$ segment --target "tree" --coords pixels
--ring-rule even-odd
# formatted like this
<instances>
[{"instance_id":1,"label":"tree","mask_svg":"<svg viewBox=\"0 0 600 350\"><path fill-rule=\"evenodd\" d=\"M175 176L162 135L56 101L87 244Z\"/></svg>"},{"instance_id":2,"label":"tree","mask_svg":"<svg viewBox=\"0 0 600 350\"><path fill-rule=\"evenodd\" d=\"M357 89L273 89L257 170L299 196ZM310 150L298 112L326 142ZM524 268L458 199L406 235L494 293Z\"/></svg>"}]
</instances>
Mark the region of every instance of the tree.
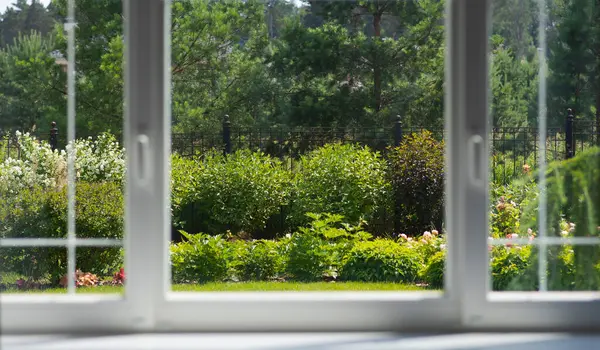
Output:
<instances>
[{"instance_id":1,"label":"tree","mask_svg":"<svg viewBox=\"0 0 600 350\"><path fill-rule=\"evenodd\" d=\"M77 24L75 36L76 63L77 115L77 133L82 134L95 134L105 131L121 131L123 123L123 76L121 70L123 59L123 31L122 0L77 0L76 20ZM66 58L67 40L62 24L56 26L55 31L57 38L57 48ZM53 0L57 15L63 18L67 18L67 0Z\"/></svg>"},{"instance_id":2,"label":"tree","mask_svg":"<svg viewBox=\"0 0 600 350\"><path fill-rule=\"evenodd\" d=\"M561 0L556 2L553 12L556 35L554 39L550 44L550 55L549 66L551 73L549 84L550 106L550 113L553 123L561 125L567 108L572 108L578 119L592 120L595 113L596 122L600 128L600 1L572 0Z\"/></svg>"},{"instance_id":3,"label":"tree","mask_svg":"<svg viewBox=\"0 0 600 350\"><path fill-rule=\"evenodd\" d=\"M410 65L412 59L424 59L422 49L433 48L435 58L435 46L441 44L443 33L442 17L444 12L443 2L438 0L401 1L391 0L374 1L370 0L354 0L341 2L333 1L325 3L322 10L323 16L351 28L351 32L357 35L364 34L369 39L365 41L365 47L367 54L361 57L372 72L372 82L373 99L371 107L377 113L383 110L391 101L395 101L397 97L385 96L383 90L393 83L393 75L400 73L409 77L411 71L415 71L417 67ZM403 66L404 69L396 69Z\"/></svg>"},{"instance_id":4,"label":"tree","mask_svg":"<svg viewBox=\"0 0 600 350\"><path fill-rule=\"evenodd\" d=\"M272 87L274 83L267 74L263 59L269 43L264 3L257 1L241 1L215 2L203 0L173 3L173 12L172 59L173 63L172 74L174 87L173 98L173 112L175 116L176 131L214 131L219 128L225 114L229 114L234 125L243 126L252 126L265 120L272 108L273 94L276 89Z\"/></svg>"},{"instance_id":5,"label":"tree","mask_svg":"<svg viewBox=\"0 0 600 350\"><path fill-rule=\"evenodd\" d=\"M34 32L28 35L19 34L12 44L0 51L0 129L11 129L15 128L26 131L49 129L51 120L63 121L66 104L64 86L65 78L64 74L51 55L54 45L53 37L43 37L38 33Z\"/></svg>"},{"instance_id":6,"label":"tree","mask_svg":"<svg viewBox=\"0 0 600 350\"><path fill-rule=\"evenodd\" d=\"M36 0L32 0L30 4L27 0L18 0L13 4L14 8L9 6L4 13L0 15L0 47L12 44L17 37L19 33L29 33L33 31L40 33L44 36L52 32L54 24L53 13Z\"/></svg>"},{"instance_id":7,"label":"tree","mask_svg":"<svg viewBox=\"0 0 600 350\"><path fill-rule=\"evenodd\" d=\"M443 43L443 2L425 0L408 2L390 1L310 2L310 26L306 25L306 15L301 22L291 23L288 32L283 34L271 61L282 77L288 72L294 80L287 84L291 98L292 118L295 124L303 123L324 125L357 123L361 125L386 125L392 116L409 110L410 101L415 95L415 82L425 74L438 77L429 63L438 60ZM318 26L318 16L324 24Z\"/></svg>"},{"instance_id":8,"label":"tree","mask_svg":"<svg viewBox=\"0 0 600 350\"><path fill-rule=\"evenodd\" d=\"M492 112L494 126L526 127L537 124L537 111L538 73L539 65L536 55L530 59L517 56L512 49L505 47L503 38L497 35L492 38L492 61L491 68Z\"/></svg>"},{"instance_id":9,"label":"tree","mask_svg":"<svg viewBox=\"0 0 600 350\"><path fill-rule=\"evenodd\" d=\"M539 20L538 2L533 0L493 0L492 5L493 20L492 18L492 33L504 37L504 43L505 47L512 49L516 58L520 59L527 56L535 55L535 51L537 40Z\"/></svg>"}]
</instances>

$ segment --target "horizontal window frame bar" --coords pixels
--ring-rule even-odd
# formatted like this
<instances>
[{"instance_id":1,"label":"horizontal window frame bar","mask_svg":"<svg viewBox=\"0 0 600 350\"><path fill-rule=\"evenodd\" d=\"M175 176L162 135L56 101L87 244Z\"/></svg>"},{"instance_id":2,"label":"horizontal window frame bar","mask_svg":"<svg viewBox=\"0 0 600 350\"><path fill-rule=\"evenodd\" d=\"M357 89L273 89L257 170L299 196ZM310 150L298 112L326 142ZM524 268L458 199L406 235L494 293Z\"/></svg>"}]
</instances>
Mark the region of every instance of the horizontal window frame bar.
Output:
<instances>
[{"instance_id":1,"label":"horizontal window frame bar","mask_svg":"<svg viewBox=\"0 0 600 350\"><path fill-rule=\"evenodd\" d=\"M414 293L420 297L428 293L410 292L402 292L393 296L383 297L386 292L374 293L345 293L299 292L295 297L293 292L272 294L268 292L252 293L216 293L212 296L199 293L175 293L180 295L172 296L158 307L155 326L157 331L195 332L199 330L210 332L258 332L312 332L345 331L367 332L372 331L425 331L429 329L455 331L462 328L458 304L447 298L426 297L419 300L409 295Z\"/></svg>"},{"instance_id":2,"label":"horizontal window frame bar","mask_svg":"<svg viewBox=\"0 0 600 350\"><path fill-rule=\"evenodd\" d=\"M94 334L103 333L146 332L152 330L132 313L131 302L120 294L34 294L4 294L0 295L0 303L2 310L0 314L0 320L3 334L76 334L87 333Z\"/></svg>"},{"instance_id":3,"label":"horizontal window frame bar","mask_svg":"<svg viewBox=\"0 0 600 350\"><path fill-rule=\"evenodd\" d=\"M13 247L17 248L20 247L29 247L33 248L42 247L99 247L123 247L123 241L119 239L82 238L75 238L74 240L58 238L4 238L0 240L0 248Z\"/></svg>"}]
</instances>

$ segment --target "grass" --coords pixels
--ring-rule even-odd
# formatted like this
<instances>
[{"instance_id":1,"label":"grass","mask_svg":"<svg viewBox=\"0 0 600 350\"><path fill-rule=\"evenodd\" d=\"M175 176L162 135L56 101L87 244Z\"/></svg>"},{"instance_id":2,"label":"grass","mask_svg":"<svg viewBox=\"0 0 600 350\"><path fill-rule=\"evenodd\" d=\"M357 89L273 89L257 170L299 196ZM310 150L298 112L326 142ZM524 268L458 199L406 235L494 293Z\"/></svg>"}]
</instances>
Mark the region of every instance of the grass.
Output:
<instances>
[{"instance_id":1,"label":"grass","mask_svg":"<svg viewBox=\"0 0 600 350\"><path fill-rule=\"evenodd\" d=\"M338 282L334 283L326 282L305 283L295 282L213 282L215 283L197 284L182 284L173 286L173 291L178 292L241 292L252 291L257 292L274 291L294 291L298 292L313 291L416 291L427 290L425 288L414 285L401 284L395 283L372 283L350 282ZM123 293L125 288L117 286L99 286L88 288L78 288L76 293L94 293L98 294L117 293ZM42 290L20 290L15 288L11 288L3 291L2 293L29 293L34 294L47 293L66 293L66 288L54 288Z\"/></svg>"}]
</instances>

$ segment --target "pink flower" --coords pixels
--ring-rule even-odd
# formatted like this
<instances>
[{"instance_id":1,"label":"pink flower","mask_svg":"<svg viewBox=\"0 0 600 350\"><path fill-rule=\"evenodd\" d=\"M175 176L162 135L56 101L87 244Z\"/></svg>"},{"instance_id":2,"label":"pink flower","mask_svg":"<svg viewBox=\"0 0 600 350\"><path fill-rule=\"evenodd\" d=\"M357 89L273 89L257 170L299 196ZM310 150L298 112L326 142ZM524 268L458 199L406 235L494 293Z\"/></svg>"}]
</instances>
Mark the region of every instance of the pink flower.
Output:
<instances>
[{"instance_id":1,"label":"pink flower","mask_svg":"<svg viewBox=\"0 0 600 350\"><path fill-rule=\"evenodd\" d=\"M434 229L434 230L431 231L431 233L435 236L436 236L440 233L438 231Z\"/></svg>"},{"instance_id":2,"label":"pink flower","mask_svg":"<svg viewBox=\"0 0 600 350\"><path fill-rule=\"evenodd\" d=\"M408 240L408 238L406 234L402 233L401 235L400 233L400 237L406 240Z\"/></svg>"},{"instance_id":3,"label":"pink flower","mask_svg":"<svg viewBox=\"0 0 600 350\"><path fill-rule=\"evenodd\" d=\"M515 233L511 233L513 234L509 234L508 233L507 238L512 239L518 239L519 237L519 235Z\"/></svg>"},{"instance_id":4,"label":"pink flower","mask_svg":"<svg viewBox=\"0 0 600 350\"><path fill-rule=\"evenodd\" d=\"M441 250L445 250L446 246L446 244L441 244L440 247Z\"/></svg>"},{"instance_id":5,"label":"pink flower","mask_svg":"<svg viewBox=\"0 0 600 350\"><path fill-rule=\"evenodd\" d=\"M431 233L432 232L426 231L423 234L423 238L426 239L431 239L433 237Z\"/></svg>"}]
</instances>

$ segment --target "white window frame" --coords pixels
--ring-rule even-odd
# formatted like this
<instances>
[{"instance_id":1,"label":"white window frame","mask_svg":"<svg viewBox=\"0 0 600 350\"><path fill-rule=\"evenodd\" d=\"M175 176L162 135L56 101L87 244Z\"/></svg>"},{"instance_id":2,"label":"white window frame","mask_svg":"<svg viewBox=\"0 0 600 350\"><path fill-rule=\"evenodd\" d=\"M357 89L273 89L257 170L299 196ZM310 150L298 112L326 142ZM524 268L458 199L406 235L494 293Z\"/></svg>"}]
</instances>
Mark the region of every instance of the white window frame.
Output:
<instances>
[{"instance_id":1,"label":"white window frame","mask_svg":"<svg viewBox=\"0 0 600 350\"><path fill-rule=\"evenodd\" d=\"M291 293L267 292L171 293L168 245L170 226L169 202L170 108L170 0L124 0L126 53L125 66L125 145L127 149L126 232L125 240L127 281L124 298L116 295L27 295L1 294L0 299L2 333L102 332L215 331L465 331L481 330L522 331L588 330L600 327L600 304L597 293L490 293L489 283L487 239L488 219L488 134L488 37L490 21L490 0L455 0L447 2L446 35L447 50L446 69L446 154L447 168L446 211L448 235L445 292L332 292Z\"/></svg>"}]
</instances>

